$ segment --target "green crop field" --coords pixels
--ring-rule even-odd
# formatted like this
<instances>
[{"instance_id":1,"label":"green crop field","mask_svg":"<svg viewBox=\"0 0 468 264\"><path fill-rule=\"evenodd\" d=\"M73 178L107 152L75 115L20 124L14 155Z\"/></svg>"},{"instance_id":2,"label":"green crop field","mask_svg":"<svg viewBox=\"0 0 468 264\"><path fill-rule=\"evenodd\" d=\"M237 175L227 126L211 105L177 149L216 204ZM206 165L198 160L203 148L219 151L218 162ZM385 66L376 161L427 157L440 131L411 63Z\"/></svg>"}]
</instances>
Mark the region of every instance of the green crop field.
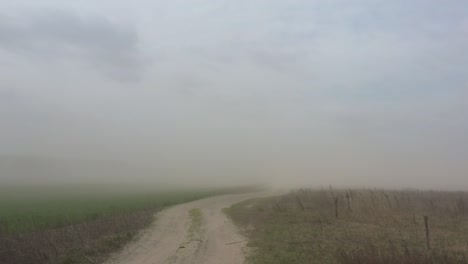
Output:
<instances>
[{"instance_id":1,"label":"green crop field","mask_svg":"<svg viewBox=\"0 0 468 264\"><path fill-rule=\"evenodd\" d=\"M70 186L59 188L48 187L36 188L17 188L0 190L0 226L3 233L16 233L46 229L96 219L102 216L127 213L138 210L149 208L158 208L192 200L212 195L215 191L190 191L182 190L170 191L148 190L140 192L136 190L126 191L114 188L99 189L95 186L87 189L87 186L70 187Z\"/></svg>"},{"instance_id":2,"label":"green crop field","mask_svg":"<svg viewBox=\"0 0 468 264\"><path fill-rule=\"evenodd\" d=\"M13 234L54 228L85 221L94 220L104 216L129 213L138 210L159 208L200 198L215 194L216 190L179 190L167 191L146 189L142 191L135 187L128 190L114 186L93 186L23 187L6 187L0 188L0 233L7 234Z\"/></svg>"},{"instance_id":3,"label":"green crop field","mask_svg":"<svg viewBox=\"0 0 468 264\"><path fill-rule=\"evenodd\" d=\"M96 263L104 261L108 255L120 249L127 243L143 228L151 224L154 220L154 214L165 207L223 193L236 192L250 190L246 188L212 189L164 189L160 187L149 185L145 186L113 185L58 185L54 186L0 186L0 250L0 263L45 263L49 264Z\"/></svg>"}]
</instances>

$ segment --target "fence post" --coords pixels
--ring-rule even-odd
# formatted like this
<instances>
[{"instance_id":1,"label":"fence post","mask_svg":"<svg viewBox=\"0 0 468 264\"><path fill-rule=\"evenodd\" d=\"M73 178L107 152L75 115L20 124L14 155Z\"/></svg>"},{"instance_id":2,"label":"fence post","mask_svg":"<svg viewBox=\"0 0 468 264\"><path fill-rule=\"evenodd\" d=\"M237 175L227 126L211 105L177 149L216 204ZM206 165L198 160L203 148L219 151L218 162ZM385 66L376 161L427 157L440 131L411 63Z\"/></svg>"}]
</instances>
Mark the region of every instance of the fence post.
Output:
<instances>
[{"instance_id":1,"label":"fence post","mask_svg":"<svg viewBox=\"0 0 468 264\"><path fill-rule=\"evenodd\" d=\"M282 210L278 203L275 201L276 209L277 207L278 211L281 211Z\"/></svg>"},{"instance_id":2,"label":"fence post","mask_svg":"<svg viewBox=\"0 0 468 264\"><path fill-rule=\"evenodd\" d=\"M430 238L429 227L428 222L429 218L428 216L424 216L425 229L426 237L427 249L430 250Z\"/></svg>"},{"instance_id":3,"label":"fence post","mask_svg":"<svg viewBox=\"0 0 468 264\"><path fill-rule=\"evenodd\" d=\"M390 199L386 193L384 192L382 192L388 203L389 210L390 209L392 208Z\"/></svg>"},{"instance_id":4,"label":"fence post","mask_svg":"<svg viewBox=\"0 0 468 264\"><path fill-rule=\"evenodd\" d=\"M350 212L352 211L351 206L350 200L351 196L349 192L348 193L347 191L346 196L347 201L348 209Z\"/></svg>"},{"instance_id":5,"label":"fence post","mask_svg":"<svg viewBox=\"0 0 468 264\"><path fill-rule=\"evenodd\" d=\"M303 212L305 209L303 205L299 199L299 198L296 194L295 198L296 196L296 199L300 206Z\"/></svg>"},{"instance_id":6,"label":"fence post","mask_svg":"<svg viewBox=\"0 0 468 264\"><path fill-rule=\"evenodd\" d=\"M335 213L335 217L338 218L338 197L336 197L334 193L331 184L330 186L330 190L332 197L334 201Z\"/></svg>"}]
</instances>

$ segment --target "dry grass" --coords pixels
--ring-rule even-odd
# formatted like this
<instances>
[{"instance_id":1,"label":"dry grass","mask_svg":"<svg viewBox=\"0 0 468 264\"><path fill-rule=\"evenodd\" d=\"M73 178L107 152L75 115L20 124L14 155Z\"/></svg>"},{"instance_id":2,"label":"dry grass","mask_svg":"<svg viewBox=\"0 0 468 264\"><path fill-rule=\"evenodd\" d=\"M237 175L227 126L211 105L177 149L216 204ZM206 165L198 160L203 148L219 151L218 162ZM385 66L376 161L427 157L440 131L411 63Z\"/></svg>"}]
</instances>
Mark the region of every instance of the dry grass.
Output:
<instances>
[{"instance_id":1,"label":"dry grass","mask_svg":"<svg viewBox=\"0 0 468 264\"><path fill-rule=\"evenodd\" d=\"M463 192L446 192L407 190L403 191L393 190L336 190L325 189L321 190L298 190L279 197L247 201L234 206L229 210L234 220L242 226L251 239L250 245L253 249L248 259L252 263L344 263L348 264L363 263L466 263L465 258L468 254L468 194ZM430 245L431 249L427 250L424 216L429 217Z\"/></svg>"},{"instance_id":2,"label":"dry grass","mask_svg":"<svg viewBox=\"0 0 468 264\"><path fill-rule=\"evenodd\" d=\"M103 217L93 221L89 221L79 224L53 229L21 234L5 235L0 238L0 263L4 264L39 263L47 263L51 264L60 263L99 263L109 253L118 249L124 244L131 239L138 230L152 222L154 210L143 210L123 215Z\"/></svg>"}]
</instances>

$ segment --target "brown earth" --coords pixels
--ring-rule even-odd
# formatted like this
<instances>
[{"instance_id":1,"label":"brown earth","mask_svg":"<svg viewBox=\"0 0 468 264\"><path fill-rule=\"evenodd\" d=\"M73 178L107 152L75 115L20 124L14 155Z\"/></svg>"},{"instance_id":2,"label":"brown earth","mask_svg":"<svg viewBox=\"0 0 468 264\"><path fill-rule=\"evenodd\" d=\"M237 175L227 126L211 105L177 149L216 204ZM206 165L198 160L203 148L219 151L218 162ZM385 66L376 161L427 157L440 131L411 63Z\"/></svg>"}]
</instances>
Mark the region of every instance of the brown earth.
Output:
<instances>
[{"instance_id":1,"label":"brown earth","mask_svg":"<svg viewBox=\"0 0 468 264\"><path fill-rule=\"evenodd\" d=\"M228 207L235 203L258 196L258 194L236 194L234 195L225 195L213 197L175 206L159 212L156 216L156 221L151 227L144 231L138 239L129 245L121 252L112 257L108 264L206 264L240 264L244 262L243 248L247 240L239 233L236 227L227 216L223 213L223 209ZM196 219L192 216L193 209L202 215Z\"/></svg>"}]
</instances>

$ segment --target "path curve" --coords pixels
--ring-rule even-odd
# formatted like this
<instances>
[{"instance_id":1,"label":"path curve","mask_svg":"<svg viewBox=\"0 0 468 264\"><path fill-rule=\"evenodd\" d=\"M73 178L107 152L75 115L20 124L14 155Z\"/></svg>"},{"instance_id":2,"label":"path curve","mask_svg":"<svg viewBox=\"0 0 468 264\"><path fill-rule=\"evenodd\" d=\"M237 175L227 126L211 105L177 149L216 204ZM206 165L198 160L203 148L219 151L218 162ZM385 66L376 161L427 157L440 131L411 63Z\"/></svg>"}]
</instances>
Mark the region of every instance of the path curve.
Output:
<instances>
[{"instance_id":1,"label":"path curve","mask_svg":"<svg viewBox=\"0 0 468 264\"><path fill-rule=\"evenodd\" d=\"M171 207L156 214L156 221L151 227L144 231L140 238L126 247L123 251L112 257L108 264L234 264L244 264L243 248L247 239L241 235L234 224L221 210L233 204L251 198L258 197L258 194L235 194L211 197ZM194 209L201 214L201 221L194 222L193 215Z\"/></svg>"}]
</instances>

